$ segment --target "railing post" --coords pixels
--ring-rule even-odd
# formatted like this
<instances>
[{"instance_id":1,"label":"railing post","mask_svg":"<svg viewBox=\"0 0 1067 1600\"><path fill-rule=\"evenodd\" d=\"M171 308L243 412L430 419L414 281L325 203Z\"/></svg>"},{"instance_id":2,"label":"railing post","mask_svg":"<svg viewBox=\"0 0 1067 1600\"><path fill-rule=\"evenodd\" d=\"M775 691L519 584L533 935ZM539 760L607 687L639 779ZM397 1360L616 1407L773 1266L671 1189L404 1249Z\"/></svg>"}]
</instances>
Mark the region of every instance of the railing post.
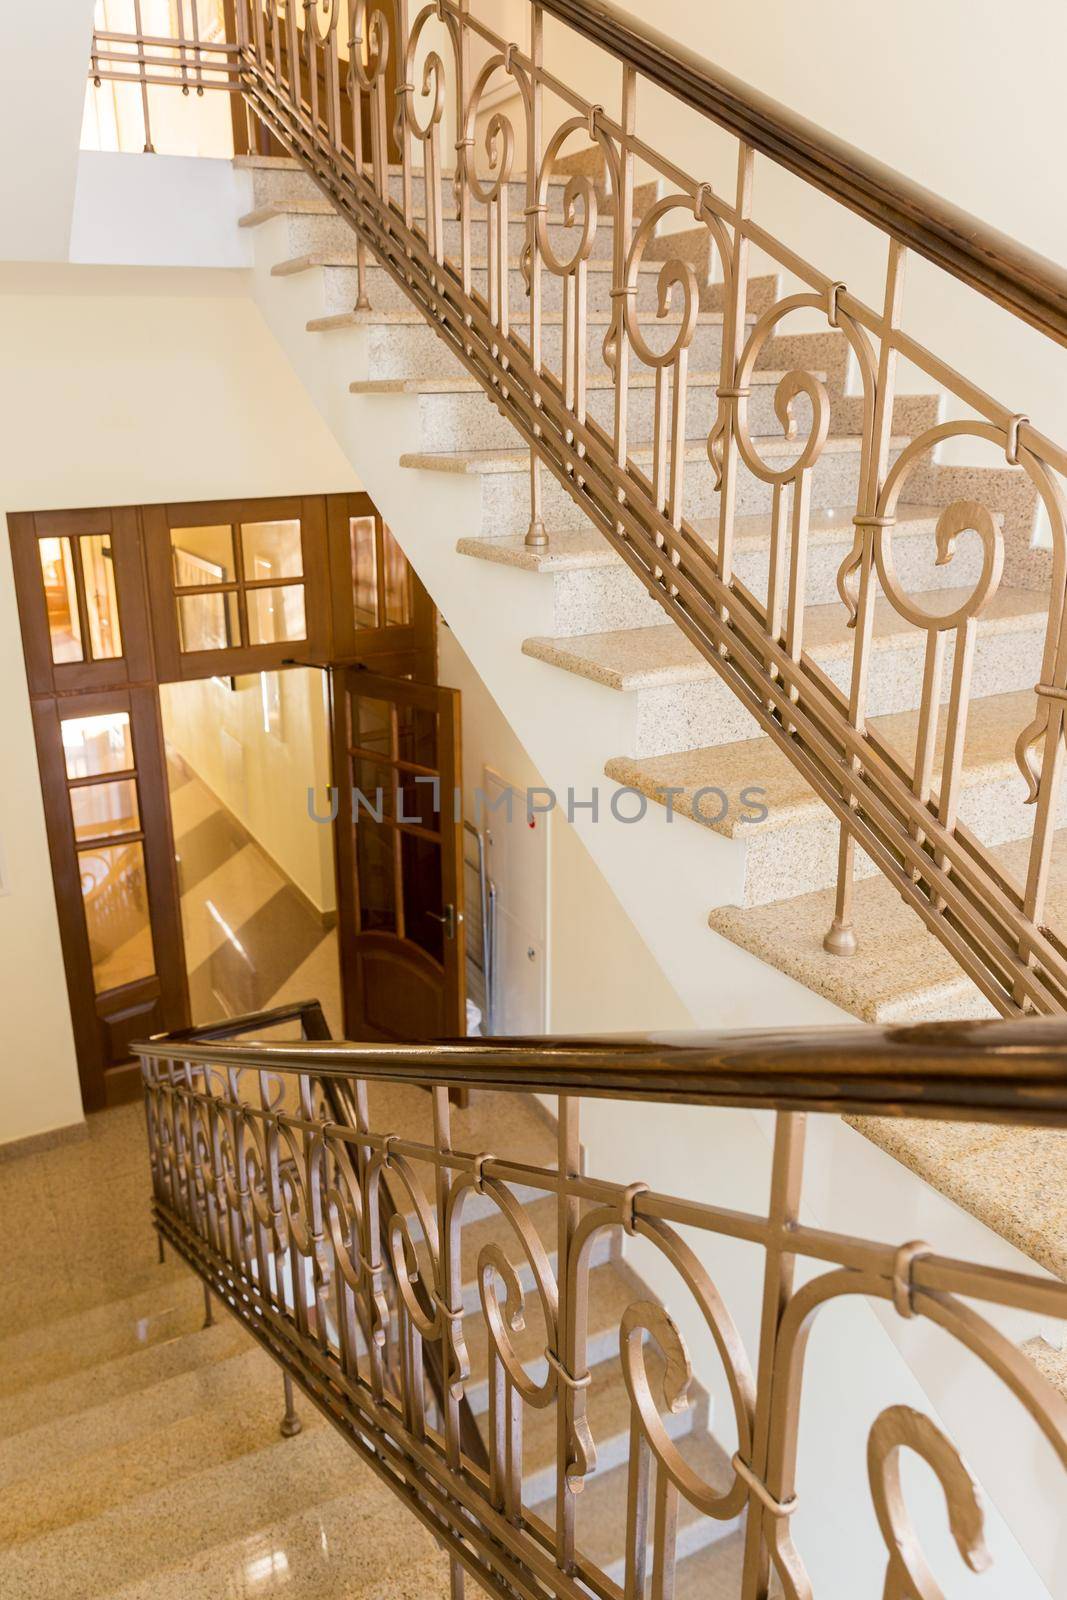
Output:
<instances>
[{"instance_id":1,"label":"railing post","mask_svg":"<svg viewBox=\"0 0 1067 1600\"><path fill-rule=\"evenodd\" d=\"M579 1123L580 1100L574 1096L560 1094L558 1100L557 1165L560 1181L557 1206L557 1284L558 1288L557 1353L564 1373L570 1381L583 1376L574 1372L576 1356L576 1307L568 1285L572 1241L580 1219L580 1201L570 1190L569 1181L580 1176L581 1153ZM556 1407L557 1422L556 1501L556 1559L560 1571L570 1574L574 1569L575 1497L568 1480L574 1412L574 1382L565 1380L558 1385Z\"/></svg>"},{"instance_id":2,"label":"railing post","mask_svg":"<svg viewBox=\"0 0 1067 1600\"><path fill-rule=\"evenodd\" d=\"M283 1372L283 1391L285 1410L279 1428L280 1434L286 1438L294 1437L302 1431L302 1423L295 1410L292 1380L288 1372Z\"/></svg>"},{"instance_id":3,"label":"railing post","mask_svg":"<svg viewBox=\"0 0 1067 1600\"><path fill-rule=\"evenodd\" d=\"M893 239L888 250L874 409L868 436L864 438L854 545L839 574L838 587L844 589L847 575L857 572L853 622L854 638L848 714L850 724L860 733L865 731L868 677L874 612L874 541L879 535L877 511L880 491L887 470L892 431L896 358L895 333L899 326L903 298L906 251ZM855 839L848 825L841 823L834 918L822 942L828 953L846 957L855 953L858 944L852 917ZM860 762L854 755L849 763L852 774L859 772ZM850 809L856 809L853 795L849 796Z\"/></svg>"},{"instance_id":4,"label":"railing post","mask_svg":"<svg viewBox=\"0 0 1067 1600\"><path fill-rule=\"evenodd\" d=\"M529 252L530 347L533 372L540 375L542 364L542 289L540 256L536 223L536 212L543 148L543 87L542 83L544 18L541 6L534 4L530 11L531 102L529 116L527 170L527 248ZM530 482L531 516L524 543L529 547L542 548L550 544L543 517L543 499L540 458L533 448L530 455Z\"/></svg>"},{"instance_id":5,"label":"railing post","mask_svg":"<svg viewBox=\"0 0 1067 1600\"><path fill-rule=\"evenodd\" d=\"M779 1415L773 1385L779 1326L793 1291L796 1257L788 1248L789 1230L798 1222L803 1176L805 1116L778 1111L773 1148L757 1376L756 1401L751 1462L743 1464L757 1483L765 1486L773 1432L795 1430L800 1418ZM740 1600L767 1600L769 1589L769 1558L765 1530L765 1509L758 1492L749 1496Z\"/></svg>"}]
</instances>

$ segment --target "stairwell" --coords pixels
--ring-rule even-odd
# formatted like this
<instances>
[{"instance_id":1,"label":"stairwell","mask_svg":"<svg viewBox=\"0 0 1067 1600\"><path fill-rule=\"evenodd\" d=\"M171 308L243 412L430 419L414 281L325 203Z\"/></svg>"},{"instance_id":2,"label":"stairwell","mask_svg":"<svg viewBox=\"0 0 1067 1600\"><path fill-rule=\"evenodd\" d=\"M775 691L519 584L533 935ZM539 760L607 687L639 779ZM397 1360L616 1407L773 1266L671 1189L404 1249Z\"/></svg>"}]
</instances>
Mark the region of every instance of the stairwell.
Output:
<instances>
[{"instance_id":1,"label":"stairwell","mask_svg":"<svg viewBox=\"0 0 1067 1600\"><path fill-rule=\"evenodd\" d=\"M737 971L747 1013L805 1018L805 995L870 1023L909 1023L993 1015L990 1004L861 851L856 851L856 953L842 958L822 946L834 912L839 827L831 813L630 571L551 478L544 483L547 547L529 547L529 456L511 427L371 256L365 273L371 309L358 310L355 235L294 161L244 157L254 203L238 221L255 232L257 297L266 317L468 653L561 794L583 750L594 773L635 790L678 820L649 841L646 828L614 830L630 837L610 855L602 826L583 835L610 883L699 1022L722 1024L723 990L706 982L722 946L697 930L690 907L702 897L707 928L755 961ZM899 507L893 554L901 587L930 609L948 613L971 589L982 564L979 540L963 536L949 562L937 562L933 533L941 507L964 495L993 507L1006 537L1005 581L980 622L959 813L995 851L1006 875L1020 876L1034 818L1011 751L1040 673L1051 552L1031 545L1035 496L1019 469L933 464L914 476L921 499ZM1065 1154L1061 1133L855 1121L857 1129L973 1216L1057 1275L1067 1267L1067 1231L1050 1222ZM852 646L836 575L852 544L859 438L832 431L815 475L805 580L804 646L838 687L847 691ZM669 236L663 253L695 255L702 308L692 350L686 507L710 541L718 502L706 450L721 343L720 286L709 281L707 230ZM832 401L832 428L847 429L861 404L847 392L848 354L843 333L772 336L753 380L752 427L764 456L796 454L773 402L776 382L798 364L824 378ZM915 748L924 638L882 599L876 603L870 705L874 730L903 752ZM749 477L739 489L734 571L757 593L765 593L771 550L769 486ZM590 261L589 411L608 420L614 393L602 349L610 275ZM630 386L629 435L637 460L652 452L650 378L638 370ZM892 451L937 419L939 396L897 395ZM1047 920L1054 927L1067 907L1067 858L1056 833ZM551 343L560 280L544 277L546 361L558 356ZM532 694L508 701L523 658L539 663ZM659 260L643 264L637 303L653 308ZM753 281L753 317L778 294L774 278ZM519 231L513 237L514 304L520 307ZM456 228L448 179L442 180L446 228ZM560 172L549 210L562 230ZM517 632L530 615L549 624L534 635ZM671 337L655 321L643 325L650 342ZM525 180L512 179L513 210L520 210ZM636 191L638 210L655 198L651 184ZM511 635L510 654L501 653L501 612ZM664 938L668 923L686 929L686 940ZM802 438L808 416L800 399L796 425ZM611 213L599 220L610 240Z\"/></svg>"},{"instance_id":2,"label":"stairwell","mask_svg":"<svg viewBox=\"0 0 1067 1600\"><path fill-rule=\"evenodd\" d=\"M207 1327L202 1286L183 1264L158 1259L148 1214L144 1114L139 1106L94 1115L84 1141L0 1166L0 1200L20 1239L7 1258L0 1332L0 1592L16 1600L168 1600L172 1597L279 1594L305 1600L430 1600L449 1593L448 1563L429 1535L306 1401L298 1402L299 1434L280 1437L283 1397L279 1369L216 1301ZM579 1499L578 1535L583 1551L614 1579L622 1581L631 1411L618 1360L618 1321L642 1285L605 1240L590 1273L590 1418L598 1443L599 1467ZM473 1368L465 1391L482 1430L486 1427L488 1343L474 1272L478 1254L492 1242L518 1260L512 1227L488 1197L470 1208L462 1234L464 1333ZM468 1110L453 1113L462 1145L552 1163L553 1129L531 1101L475 1094ZM741 1535L682 1503L676 1593L681 1597L735 1595L741 1557ZM707 1399L695 1385L688 1405L668 1418L669 1431L693 1470L712 1484L730 1480L729 1459L715 1439ZM554 1516L556 1425L554 1407L532 1415L525 1431L524 1499L549 1525ZM372 1114L412 1138L427 1137L431 1117L424 1092L380 1085L371 1090ZM529 1320L514 1342L535 1382L543 1378L545 1335L529 1266L520 1269ZM555 1265L556 1204L538 1197L524 1211Z\"/></svg>"}]
</instances>

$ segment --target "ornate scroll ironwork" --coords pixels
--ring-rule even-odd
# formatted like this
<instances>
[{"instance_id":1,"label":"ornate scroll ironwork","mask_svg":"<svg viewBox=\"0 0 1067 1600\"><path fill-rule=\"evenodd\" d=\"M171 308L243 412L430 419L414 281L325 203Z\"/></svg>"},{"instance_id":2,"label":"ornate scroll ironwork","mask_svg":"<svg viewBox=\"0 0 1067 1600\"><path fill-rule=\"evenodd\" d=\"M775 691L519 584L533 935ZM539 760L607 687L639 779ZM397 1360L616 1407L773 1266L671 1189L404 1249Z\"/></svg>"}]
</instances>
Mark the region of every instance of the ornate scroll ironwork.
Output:
<instances>
[{"instance_id":1,"label":"ornate scroll ironwork","mask_svg":"<svg viewBox=\"0 0 1067 1600\"><path fill-rule=\"evenodd\" d=\"M424 1048L199 1042L184 1035L141 1046L157 1229L434 1533L451 1557L453 1593L461 1595L465 1571L493 1594L617 1600L619 1595L672 1594L682 1512L729 1532L745 1519L742 1600L765 1600L773 1581L789 1600L809 1600L813 1592L793 1523L805 1467L799 1425L808 1340L824 1308L858 1296L936 1325L1007 1387L1067 1468L1067 1402L978 1307L1011 1305L1046 1317L1067 1317L1067 1285L940 1256L922 1242L893 1245L801 1224L805 1116L788 1107L793 1089L758 1088L760 1070L803 1084L821 1110L850 1105L861 1094L872 1111L900 1114L899 1100L880 1085L879 1064L938 1109L937 1075L962 1079L969 1063L995 1113L1064 1122L1063 1069L1039 1091L1000 1066L973 1025L962 1044L970 1056L938 1062L915 1029L920 1065L908 1066L909 1036L823 1038L820 1056L837 1087L831 1094L778 1037L618 1047L553 1041L545 1051L500 1040ZM768 1210L744 1212L582 1174L578 1157L579 1096L560 1095L557 1163L550 1167L454 1147L447 1084L497 1081L501 1093L559 1089L546 1064L596 1057L595 1092L708 1106L729 1087L731 1102L778 1110ZM932 1600L939 1594L907 1511L898 1468L903 1451L918 1452L945 1488L947 1522L965 1561L977 1572L987 1563L982 1502L968 1466L934 1420L905 1406L890 1406L870 1428L867 1463L874 1509L887 1553L885 1594L895 1600ZM589 1306L595 1244L606 1236L639 1238L673 1274L689 1304L684 1318L636 1287L618 1317L617 1356L590 1353ZM598 1474L597 1399L619 1373L629 1407L624 1545L611 1572L589 1555L574 1507ZM670 1421L688 1406L694 1352L720 1365L736 1449L710 1477L675 1440ZM765 1263L764 1313L755 1366L707 1263L716 1239L742 1240L762 1251ZM424 1142L375 1127L367 1115L369 1083L420 1081L433 1095L434 1139ZM531 1488L526 1433L542 1412L555 1416L551 1495L542 1458ZM464 1268L464 1211L472 1202L502 1225ZM465 1437L460 1418L475 1380L475 1344L486 1350L484 1418ZM536 1195L554 1202L559 1219L554 1260L528 1209ZM1033 1028L1022 1023L1012 1059L1021 1068ZM701 1329L698 1353L683 1338L681 1323ZM795 1287L795 1264L811 1269Z\"/></svg>"}]
</instances>

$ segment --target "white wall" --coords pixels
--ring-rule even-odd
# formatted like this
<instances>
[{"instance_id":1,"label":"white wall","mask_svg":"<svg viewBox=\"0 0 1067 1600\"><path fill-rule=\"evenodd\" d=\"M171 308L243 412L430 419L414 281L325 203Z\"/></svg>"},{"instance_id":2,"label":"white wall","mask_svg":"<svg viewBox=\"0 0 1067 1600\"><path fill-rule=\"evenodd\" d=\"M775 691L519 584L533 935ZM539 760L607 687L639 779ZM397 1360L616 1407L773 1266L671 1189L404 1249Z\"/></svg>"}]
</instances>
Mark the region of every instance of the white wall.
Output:
<instances>
[{"instance_id":1,"label":"white wall","mask_svg":"<svg viewBox=\"0 0 1067 1600\"><path fill-rule=\"evenodd\" d=\"M549 860L547 895L548 1030L554 1033L592 1033L689 1028L693 1020L579 837L560 811L548 818ZM466 814L474 821L474 797L488 765L521 790L544 787L544 780L450 629L442 627L439 640L441 682L462 690L463 780ZM512 826L526 828L525 818L516 811ZM493 827L508 826L494 817Z\"/></svg>"},{"instance_id":2,"label":"white wall","mask_svg":"<svg viewBox=\"0 0 1067 1600\"><path fill-rule=\"evenodd\" d=\"M242 274L12 266L0 269L0 512L217 497L347 491L361 486L245 294ZM0 907L0 1143L77 1121L81 1111L7 540L0 537L0 742L9 779L0 788L0 842L11 888Z\"/></svg>"},{"instance_id":3,"label":"white wall","mask_svg":"<svg viewBox=\"0 0 1067 1600\"><path fill-rule=\"evenodd\" d=\"M0 53L0 261L66 259L79 144L92 38L94 0L49 0L44 4L6 4L3 8L3 49Z\"/></svg>"}]
</instances>

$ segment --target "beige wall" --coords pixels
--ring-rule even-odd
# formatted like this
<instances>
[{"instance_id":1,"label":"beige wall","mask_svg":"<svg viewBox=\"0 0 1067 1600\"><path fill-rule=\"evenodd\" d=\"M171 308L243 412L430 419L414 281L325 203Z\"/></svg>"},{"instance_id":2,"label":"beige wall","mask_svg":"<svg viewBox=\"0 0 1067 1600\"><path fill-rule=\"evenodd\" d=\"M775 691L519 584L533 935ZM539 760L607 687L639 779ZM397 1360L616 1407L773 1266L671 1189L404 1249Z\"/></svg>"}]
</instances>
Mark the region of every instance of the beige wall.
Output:
<instances>
[{"instance_id":1,"label":"beige wall","mask_svg":"<svg viewBox=\"0 0 1067 1600\"><path fill-rule=\"evenodd\" d=\"M336 905L331 827L316 824L308 814L307 793L313 787L318 812L325 814L330 762L324 675L312 668L236 677L233 688L218 678L163 686L161 698L165 739L220 801L245 826L271 858L320 913L332 912ZM268 693L274 679L281 705L277 732L267 729L264 716L264 679Z\"/></svg>"},{"instance_id":2,"label":"beige wall","mask_svg":"<svg viewBox=\"0 0 1067 1600\"><path fill-rule=\"evenodd\" d=\"M548 891L548 1017L552 1033L582 1033L692 1027L692 1020L572 826L558 810L550 817ZM467 814L472 818L472 799L487 764L520 789L543 786L543 779L449 629L440 631L440 681L462 690L463 775Z\"/></svg>"},{"instance_id":3,"label":"beige wall","mask_svg":"<svg viewBox=\"0 0 1067 1600\"><path fill-rule=\"evenodd\" d=\"M0 512L247 495L337 492L360 487L354 474L266 330L238 274L0 266L0 346L4 371L0 392ZM9 889L0 906L0 1143L77 1121L81 1112L7 540L0 537L0 748L4 753L5 780L0 789L0 843Z\"/></svg>"}]
</instances>

